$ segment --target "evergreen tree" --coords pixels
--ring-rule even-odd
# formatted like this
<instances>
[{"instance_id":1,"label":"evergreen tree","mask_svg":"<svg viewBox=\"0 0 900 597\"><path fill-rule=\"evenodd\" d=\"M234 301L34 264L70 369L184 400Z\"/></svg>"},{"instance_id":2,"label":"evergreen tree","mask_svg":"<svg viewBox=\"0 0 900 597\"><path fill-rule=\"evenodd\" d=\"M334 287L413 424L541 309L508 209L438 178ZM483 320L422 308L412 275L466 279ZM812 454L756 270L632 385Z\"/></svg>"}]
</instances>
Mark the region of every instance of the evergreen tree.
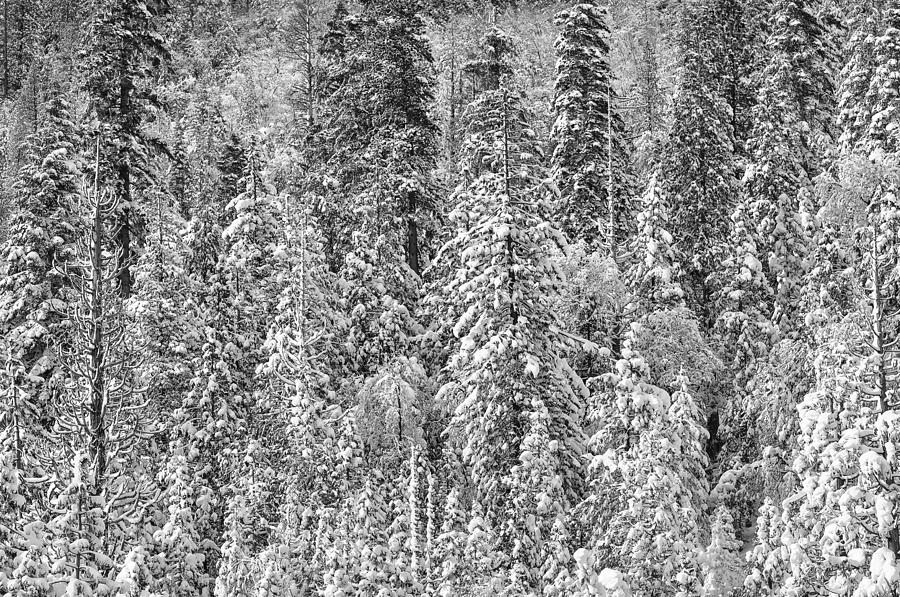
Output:
<instances>
[{"instance_id":1,"label":"evergreen tree","mask_svg":"<svg viewBox=\"0 0 900 597\"><path fill-rule=\"evenodd\" d=\"M741 584L743 563L740 558L742 543L737 537L733 519L727 507L721 504L716 508L710 531L710 543L699 558L704 573L703 588L703 594L712 597L724 597Z\"/></svg>"},{"instance_id":2,"label":"evergreen tree","mask_svg":"<svg viewBox=\"0 0 900 597\"><path fill-rule=\"evenodd\" d=\"M804 263L808 242L799 215L799 193L821 169L813 157L816 132L830 132L830 91L832 87L828 69L827 47L821 25L806 9L804 3L787 0L774 6L766 48L766 63L761 72L757 104L754 110L754 125L748 145L751 155L751 165L747 174L751 213L756 223L757 246L769 282L775 292L771 320L785 334L793 333L798 325L796 307L799 281L804 275Z\"/></svg>"},{"instance_id":3,"label":"evergreen tree","mask_svg":"<svg viewBox=\"0 0 900 597\"><path fill-rule=\"evenodd\" d=\"M704 319L711 292L705 281L721 259L729 228L729 216L734 205L736 190L734 133L728 107L719 91L719 82L705 66L713 62L714 48L706 32L712 29L715 15L698 4L685 10L680 40L682 59L679 84L675 95L672 126L661 166L662 182L666 195L671 201L669 216L676 249L683 255L691 257L682 264L684 272L683 285L689 305L696 308Z\"/></svg>"},{"instance_id":4,"label":"evergreen tree","mask_svg":"<svg viewBox=\"0 0 900 597\"><path fill-rule=\"evenodd\" d=\"M784 530L779 509L775 506L771 497L766 497L764 503L759 509L759 515L757 519L757 541L755 546L747 555L747 559L750 566L750 573L745 581L745 587L762 595L769 596L779 594L782 581L787 570L789 558L789 547L783 543L782 534Z\"/></svg>"},{"instance_id":5,"label":"evergreen tree","mask_svg":"<svg viewBox=\"0 0 900 597\"><path fill-rule=\"evenodd\" d=\"M839 123L842 127L841 144L845 151L858 151L867 156L878 149L886 153L895 153L900 147L897 140L898 113L896 65L900 55L900 9L893 2L860 4L853 12L852 31L849 43L850 55L842 73L842 81L839 93Z\"/></svg>"},{"instance_id":6,"label":"evergreen tree","mask_svg":"<svg viewBox=\"0 0 900 597\"><path fill-rule=\"evenodd\" d=\"M69 106L63 95L57 94L46 103L45 122L24 143L27 158L13 184L13 206L5 240L0 250L3 260L0 266L0 336L10 364L15 364L6 381L16 395L10 396L11 420L17 430L16 462L19 468L24 468L24 460L32 460L38 447L33 441L51 427L49 407L52 395L62 386L63 372L56 353L65 343L63 316L68 309L66 266L74 261L74 241L80 230L72 202L77 191L78 159L73 142L77 140L78 132L69 115Z\"/></svg>"},{"instance_id":7,"label":"evergreen tree","mask_svg":"<svg viewBox=\"0 0 900 597\"><path fill-rule=\"evenodd\" d=\"M176 597L209 594L212 582L204 567L206 557L202 545L208 527L204 528L203 522L208 516L212 498L203 486L202 481L194 476L191 464L185 456L182 446L175 446L161 478L166 489L163 499L167 518L161 528L154 533L153 539L158 561L153 563L155 582L150 589Z\"/></svg>"},{"instance_id":8,"label":"evergreen tree","mask_svg":"<svg viewBox=\"0 0 900 597\"><path fill-rule=\"evenodd\" d=\"M432 56L424 36L424 26L417 3L405 3L394 0L378 0L364 3L362 14L352 17L344 16L346 9L339 5L325 37L325 54L336 63L337 71L329 76L331 91L323 106L325 120L330 123L319 134L325 168L338 187L327 187L325 210L319 217L326 229L330 262L337 267L349 250L351 229L363 232L388 271L403 261L414 273L420 274L427 252L426 239L432 232L436 197L430 173L435 163L436 127L429 116L428 105L432 97L432 82L428 71ZM404 281L387 280L393 286Z\"/></svg>"},{"instance_id":9,"label":"evergreen tree","mask_svg":"<svg viewBox=\"0 0 900 597\"><path fill-rule=\"evenodd\" d=\"M536 157L538 152L515 91L504 84L497 90L483 92L469 108L470 133L466 152L472 180L461 184L455 195L457 206L451 217L459 229L449 245L462 252L447 259L459 258L446 280L445 296L462 298L464 302L451 308L453 313L463 313L452 330L460 342L451 363L451 379L439 394L459 401L452 426L464 434L465 455L479 499L491 520L500 516L511 489L504 479L519 459L522 442L527 432L533 397L540 395L549 414L549 438L558 441L559 467L566 499L574 498L580 485L581 432L576 421L582 407L581 383L564 358L575 343L560 332L547 300L560 290L560 273L548 259L549 251L564 241L547 221L546 192L542 189Z\"/></svg>"},{"instance_id":10,"label":"evergreen tree","mask_svg":"<svg viewBox=\"0 0 900 597\"><path fill-rule=\"evenodd\" d=\"M633 209L631 202L632 183L624 122L614 108L615 97L610 66L606 7L598 3L578 3L556 15L556 23L562 29L554 47L558 58L554 100L555 119L551 136L556 145L552 159L552 176L560 192L560 199L556 207L558 221L570 240L585 239L589 244L600 239L614 257L619 255L632 229Z\"/></svg>"},{"instance_id":11,"label":"evergreen tree","mask_svg":"<svg viewBox=\"0 0 900 597\"><path fill-rule=\"evenodd\" d=\"M131 270L136 252L132 244L132 236L137 245L140 207L135 204L136 191L144 187L150 176L149 159L161 144L148 136L143 126L160 103L150 83L161 60L169 55L157 25L168 9L167 0L104 0L96 5L88 30L87 47L80 55L86 90L90 96L92 111L97 120L97 135L102 140L104 175L115 181L114 189L118 204L117 220L118 280L121 295L130 296L133 282Z\"/></svg>"},{"instance_id":12,"label":"evergreen tree","mask_svg":"<svg viewBox=\"0 0 900 597\"><path fill-rule=\"evenodd\" d=\"M431 557L434 567L434 579L431 583L434 587L434 594L440 597L447 597L457 594L466 584L468 563L464 556L467 539L467 523L466 514L460 503L460 495L458 487L452 486L449 491L445 502L441 532L436 538L434 544L434 553Z\"/></svg>"},{"instance_id":13,"label":"evergreen tree","mask_svg":"<svg viewBox=\"0 0 900 597\"><path fill-rule=\"evenodd\" d=\"M643 301L647 309L674 307L684 304L684 292L679 282L680 272L680 259L673 247L674 240L668 229L667 203L658 182L657 173L652 173L643 197L643 204L638 215L638 230L634 242L636 261L628 272L628 277L636 295Z\"/></svg>"},{"instance_id":14,"label":"evergreen tree","mask_svg":"<svg viewBox=\"0 0 900 597\"><path fill-rule=\"evenodd\" d=\"M664 587L679 587L677 594L691 595L698 584L699 569L695 552L700 546L703 513L707 497L704 443L708 436L701 425L699 409L687 390L685 378L678 379L679 389L671 397L662 389L647 383L648 370L640 355L632 351L633 331L616 366L616 373L606 376L605 390L593 396L592 417L598 427L588 446L593 457L589 469L590 492L576 511L587 527L581 534L597 559L613 565L627 575L631 590L640 595L655 595Z\"/></svg>"},{"instance_id":15,"label":"evergreen tree","mask_svg":"<svg viewBox=\"0 0 900 597\"><path fill-rule=\"evenodd\" d=\"M544 567L559 557L553 549L562 547L558 544L550 540L558 524L562 524L565 501L555 453L560 443L549 438L549 414L538 398L532 401L528 432L522 442L520 462L511 469L507 483L512 497L504 517L505 525L500 530L500 539L512 545L509 555L510 578L505 590L508 595L542 594L546 583L544 576Z\"/></svg>"}]
</instances>

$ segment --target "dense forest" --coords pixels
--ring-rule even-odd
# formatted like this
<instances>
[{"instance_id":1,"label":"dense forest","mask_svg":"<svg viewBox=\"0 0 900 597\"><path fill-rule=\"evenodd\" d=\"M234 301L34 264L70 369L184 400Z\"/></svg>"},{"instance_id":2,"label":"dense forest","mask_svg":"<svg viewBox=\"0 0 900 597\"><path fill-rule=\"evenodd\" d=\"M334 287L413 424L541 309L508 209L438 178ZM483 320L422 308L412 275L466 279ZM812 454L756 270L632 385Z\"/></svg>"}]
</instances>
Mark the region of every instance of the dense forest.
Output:
<instances>
[{"instance_id":1,"label":"dense forest","mask_svg":"<svg viewBox=\"0 0 900 597\"><path fill-rule=\"evenodd\" d=\"M622 597L900 597L900 0L380 0L0 0L0 397L0 596L220 597L593 596Z\"/></svg>"}]
</instances>

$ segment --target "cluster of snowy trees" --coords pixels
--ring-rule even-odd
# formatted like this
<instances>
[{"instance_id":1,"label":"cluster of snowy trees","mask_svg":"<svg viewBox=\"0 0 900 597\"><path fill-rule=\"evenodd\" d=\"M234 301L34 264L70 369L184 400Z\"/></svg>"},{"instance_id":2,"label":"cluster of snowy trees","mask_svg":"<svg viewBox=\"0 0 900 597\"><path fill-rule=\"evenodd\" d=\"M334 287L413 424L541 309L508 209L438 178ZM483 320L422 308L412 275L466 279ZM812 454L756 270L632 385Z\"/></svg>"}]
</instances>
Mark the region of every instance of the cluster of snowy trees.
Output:
<instances>
[{"instance_id":1,"label":"cluster of snowy trees","mask_svg":"<svg viewBox=\"0 0 900 597\"><path fill-rule=\"evenodd\" d=\"M4 0L0 295L0 597L373 596L897 596L900 580L900 0L630 0L508 4L475 0L102 0Z\"/></svg>"}]
</instances>

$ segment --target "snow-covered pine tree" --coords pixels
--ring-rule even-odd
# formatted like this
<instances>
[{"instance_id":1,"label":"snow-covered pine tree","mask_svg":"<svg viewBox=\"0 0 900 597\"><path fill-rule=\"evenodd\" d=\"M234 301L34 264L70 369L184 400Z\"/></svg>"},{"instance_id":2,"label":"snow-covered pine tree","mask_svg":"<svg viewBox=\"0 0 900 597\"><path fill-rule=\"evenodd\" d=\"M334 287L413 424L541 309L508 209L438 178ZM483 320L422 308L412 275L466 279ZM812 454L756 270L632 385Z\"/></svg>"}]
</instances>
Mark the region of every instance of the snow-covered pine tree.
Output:
<instances>
[{"instance_id":1,"label":"snow-covered pine tree","mask_svg":"<svg viewBox=\"0 0 900 597\"><path fill-rule=\"evenodd\" d=\"M159 22L169 6L164 0L104 0L94 5L89 24L86 48L81 52L79 64L85 77L85 86L99 133L110 142L103 149L102 162L105 178L112 184L118 203L116 218L117 271L120 291L124 297L130 296L133 282L131 273L139 237L136 221L138 210L135 191L144 187L151 176L149 161L152 154L158 151L160 144L149 137L142 125L159 106L158 98L149 84L162 58L169 56L165 41L159 31Z\"/></svg>"},{"instance_id":2,"label":"snow-covered pine tree","mask_svg":"<svg viewBox=\"0 0 900 597\"><path fill-rule=\"evenodd\" d=\"M499 530L501 543L510 545L509 556L510 574L501 595L542 595L547 584L544 574L553 573L550 582L554 580L557 564L565 566L568 561L559 562L559 554L553 548L562 549L561 543L550 541L559 524L564 524L565 501L556 454L559 443L549 437L549 413L539 398L532 398L529 427L520 450L520 462L512 468L506 481L511 497L503 517L504 525Z\"/></svg>"},{"instance_id":3,"label":"snow-covered pine tree","mask_svg":"<svg viewBox=\"0 0 900 597\"><path fill-rule=\"evenodd\" d=\"M746 388L746 383L752 375L751 365L755 359L763 357L771 342L772 328L767 309L773 298L773 291L764 273L755 239L755 231L750 226L746 205L741 202L733 212L728 255L722 264L721 270L713 275L717 287L715 299L719 314L715 324L716 331L726 339L726 352L734 379L734 389Z\"/></svg>"},{"instance_id":4,"label":"snow-covered pine tree","mask_svg":"<svg viewBox=\"0 0 900 597\"><path fill-rule=\"evenodd\" d=\"M340 4L326 36L329 73L324 87L329 90L321 108L325 124L315 137L314 150L318 171L312 176L324 199L318 203L317 217L322 226L329 265L347 281L341 300L349 323L348 362L354 374L367 375L393 356L406 353L407 338L418 332L411 315L418 297L419 275L433 254L429 242L436 230L437 196L432 174L436 161L436 127L428 108L432 96L431 55L418 2L378 0L364 3L361 14L349 15Z\"/></svg>"},{"instance_id":5,"label":"snow-covered pine tree","mask_svg":"<svg viewBox=\"0 0 900 597\"><path fill-rule=\"evenodd\" d=\"M893 153L900 149L897 130L900 122L900 103L898 99L897 64L900 59L900 9L894 1L882 2L864 2L854 6L851 23L852 31L848 46L850 55L843 70L839 98L839 123L842 129L841 146L845 152L858 152L867 157L874 151Z\"/></svg>"},{"instance_id":6,"label":"snow-covered pine tree","mask_svg":"<svg viewBox=\"0 0 900 597\"><path fill-rule=\"evenodd\" d=\"M452 485L446 497L440 532L434 542L434 553L430 556L433 564L431 583L428 583L437 597L450 597L459 593L466 585L466 579L474 576L467 572L469 563L465 557L465 548L467 540L468 517L460 501L460 492L458 487Z\"/></svg>"},{"instance_id":7,"label":"snow-covered pine tree","mask_svg":"<svg viewBox=\"0 0 900 597\"><path fill-rule=\"evenodd\" d=\"M559 13L554 20L561 30L555 44L557 67L553 107L555 118L551 135L555 146L551 163L551 176L560 193L560 197L555 207L556 220L570 241L581 240L605 246L615 258L623 253L624 243L633 230L632 179L630 172L630 158L624 123L615 106L616 101L609 59L607 9L604 3L592 0L577 3Z\"/></svg>"},{"instance_id":8,"label":"snow-covered pine tree","mask_svg":"<svg viewBox=\"0 0 900 597\"><path fill-rule=\"evenodd\" d=\"M707 23L715 23L715 29L707 31L705 35L709 41L709 65L715 90L729 106L730 122L735 141L735 152L740 156L745 156L745 144L753 124L752 110L755 104L756 88L758 84L753 75L758 65L760 49L764 42L767 12L769 5L768 0L704 0L699 8L706 12Z\"/></svg>"},{"instance_id":9,"label":"snow-covered pine tree","mask_svg":"<svg viewBox=\"0 0 900 597\"><path fill-rule=\"evenodd\" d=\"M20 468L17 464L15 431L6 413L3 413L3 417L0 421L0 546L0 588L3 588L13 575L15 558L24 556L20 546L19 531L18 526L21 521L18 511L24 504L24 497L20 494L22 483Z\"/></svg>"},{"instance_id":10,"label":"snow-covered pine tree","mask_svg":"<svg viewBox=\"0 0 900 597\"><path fill-rule=\"evenodd\" d=\"M866 100L876 68L875 47L876 40L882 32L883 16L880 0L867 0L855 4L850 10L847 20L849 35L847 41L847 49L848 55L840 74L840 85L837 91L837 122L840 132L840 145L842 152L848 153L861 149L860 145L867 136L872 117L872 108Z\"/></svg>"},{"instance_id":11,"label":"snow-covered pine tree","mask_svg":"<svg viewBox=\"0 0 900 597\"><path fill-rule=\"evenodd\" d=\"M747 560L750 566L750 572L745 580L744 587L764 597L771 597L782 594L783 580L791 568L791 536L786 532L783 513L774 503L771 497L767 496L759 509L759 515L756 522L757 541L753 549L747 553Z\"/></svg>"},{"instance_id":12,"label":"snow-covered pine tree","mask_svg":"<svg viewBox=\"0 0 900 597\"><path fill-rule=\"evenodd\" d=\"M72 198L78 191L78 158L74 144L78 139L78 130L71 120L69 104L61 93L56 92L44 105L44 120L24 144L25 162L13 183L11 212L4 241L0 250L0 339L8 365L4 389L17 394L8 396L7 412L16 428L16 467L23 468L26 460L33 461L32 451L40 450L34 443L35 434L40 435L50 427L50 396L61 386L63 374L57 353L64 340L62 320L67 308L65 265L74 259L74 244L78 231L77 214L73 213Z\"/></svg>"},{"instance_id":13,"label":"snow-covered pine tree","mask_svg":"<svg viewBox=\"0 0 900 597\"><path fill-rule=\"evenodd\" d=\"M180 443L176 440L160 479L165 490L161 499L164 509L165 521L153 536L153 551L150 564L155 580L151 585L150 590L176 597L186 597L190 595L210 595L213 581L205 565L206 555L204 542L208 540L210 507L214 501L210 491L195 475L194 464L188 460Z\"/></svg>"},{"instance_id":14,"label":"snow-covered pine tree","mask_svg":"<svg viewBox=\"0 0 900 597\"><path fill-rule=\"evenodd\" d=\"M290 423L302 437L310 433L309 442L303 449L313 449L318 442L311 437L315 433L316 411L324 407L323 401L337 384L337 376L343 372L340 350L341 330L345 323L338 313L337 281L325 262L318 225L312 212L314 197L298 200L286 195L280 203L283 237L275 254L279 261L274 271L278 288L278 297L262 348L268 358L258 369L257 373L267 378L272 391L279 396L291 417Z\"/></svg>"},{"instance_id":15,"label":"snow-covered pine tree","mask_svg":"<svg viewBox=\"0 0 900 597\"><path fill-rule=\"evenodd\" d=\"M733 518L725 504L720 504L715 510L710 530L710 543L698 557L703 575L703 595L710 597L727 597L736 588L742 586L745 575L743 571L744 563L741 557L742 543L737 537Z\"/></svg>"},{"instance_id":16,"label":"snow-covered pine tree","mask_svg":"<svg viewBox=\"0 0 900 597\"><path fill-rule=\"evenodd\" d=\"M881 151L887 154L896 153L900 148L900 85L898 78L900 60L900 5L893 1L888 1L884 9L884 32L876 38L874 50L876 67L869 85L867 99L871 104L872 117L868 128L867 135L872 151Z\"/></svg>"},{"instance_id":17,"label":"snow-covered pine tree","mask_svg":"<svg viewBox=\"0 0 900 597\"><path fill-rule=\"evenodd\" d=\"M384 594L392 584L392 576L397 568L388 547L388 507L384 495L387 490L384 477L380 470L374 469L370 473L362 489L355 498L353 510L347 514L352 516L351 544L348 570L357 594L364 595L373 595Z\"/></svg>"},{"instance_id":18,"label":"snow-covered pine tree","mask_svg":"<svg viewBox=\"0 0 900 597\"><path fill-rule=\"evenodd\" d=\"M830 92L832 88L825 35L822 27L801 0L786 0L775 3L770 19L764 67L759 74L757 103L753 113L754 123L748 143L751 163L747 173L748 210L756 222L756 245L768 280L775 292L771 318L782 334L794 334L799 323L796 306L800 279L804 276L805 259L809 241L799 217L799 193L820 170L814 149L819 140L816 135L830 132Z\"/></svg>"},{"instance_id":19,"label":"snow-covered pine tree","mask_svg":"<svg viewBox=\"0 0 900 597\"><path fill-rule=\"evenodd\" d=\"M682 255L691 257L682 264L684 274L682 282L688 304L697 309L701 320L707 319L711 291L707 287L706 278L714 271L723 254L730 223L729 218L736 196L734 133L728 106L719 91L719 82L706 66L713 62L714 46L707 32L715 28L716 15L701 3L686 7L683 12L679 42L682 56L677 89L674 100L672 126L661 163L661 183L669 200L669 221L676 248Z\"/></svg>"},{"instance_id":20,"label":"snow-covered pine tree","mask_svg":"<svg viewBox=\"0 0 900 597\"><path fill-rule=\"evenodd\" d=\"M158 430L135 372L141 362L119 291L112 285L119 271L109 221L119 201L112 191L100 185L99 140L92 188L86 183L77 198L84 215L86 232L79 242L77 258L67 268L73 334L62 352L68 382L55 403L57 413L51 437L54 449L43 455L43 465L51 474L53 561L52 571L58 581L70 584L70 590L91 592L114 585L114 562L136 546L134 527L142 526L148 505L155 497L151 481L145 474L139 457L147 437Z\"/></svg>"},{"instance_id":21,"label":"snow-covered pine tree","mask_svg":"<svg viewBox=\"0 0 900 597\"><path fill-rule=\"evenodd\" d=\"M648 382L649 372L641 356L631 348L638 328L633 328L627 339L615 372L605 376L604 385L592 398L591 419L595 432L588 446L593 457L589 469L589 495L575 511L586 528L578 529L579 542L592 552L594 558L625 573L632 591L638 595L655 595L664 587L680 587L681 594L690 595L699 585L696 552L701 546L701 532L708 489L704 470L707 462L704 446L707 436L698 407L687 390L687 380L680 377L673 396Z\"/></svg>"},{"instance_id":22,"label":"snow-covered pine tree","mask_svg":"<svg viewBox=\"0 0 900 597\"><path fill-rule=\"evenodd\" d=\"M417 329L413 314L407 305L412 304L415 300L417 282L411 271L403 264L394 263L376 248L384 239L375 240L363 232L353 232L349 251L345 256L342 271L340 302L346 314L347 334L345 345L346 361L351 372L360 375L370 375L396 355L406 354Z\"/></svg>"},{"instance_id":23,"label":"snow-covered pine tree","mask_svg":"<svg viewBox=\"0 0 900 597\"><path fill-rule=\"evenodd\" d=\"M681 258L677 255L673 246L674 240L668 229L667 201L658 182L658 172L653 172L644 193L641 209L637 216L638 228L634 241L635 262L626 274L635 294L642 300L644 309L650 311L662 308L670 308L684 305L684 292L679 282Z\"/></svg>"},{"instance_id":24,"label":"snow-covered pine tree","mask_svg":"<svg viewBox=\"0 0 900 597\"><path fill-rule=\"evenodd\" d=\"M446 281L462 266L460 256L466 248L463 244L465 237L452 237L439 248L429 270L424 275L426 282L422 304L422 314L428 325L428 330L421 340L423 353L427 357L424 361L441 382L446 381L446 366L450 358L458 349L458 340L454 331L454 325L463 314L462 305L445 289ZM463 66L463 71L471 77L473 94L482 91L497 91L502 77L511 77L516 49L514 41L506 31L494 25L484 35L479 44L479 52ZM476 148L490 145L489 133L476 128L466 129L466 138L460 151L460 177L468 181L474 180L485 172L498 169L495 161ZM472 225L482 214L482 206L475 201L468 210L457 210L448 218L457 229ZM451 208L460 202L461 194L467 187L466 183L457 188L447 202ZM464 115L464 121L470 116Z\"/></svg>"},{"instance_id":25,"label":"snow-covered pine tree","mask_svg":"<svg viewBox=\"0 0 900 597\"><path fill-rule=\"evenodd\" d=\"M548 220L548 203L538 159L539 152L516 90L504 80L499 89L483 92L468 109L469 137L465 151L470 179L459 186L454 196L457 205L450 217L458 228L449 246L460 248L462 254L451 256L445 249L443 253L452 265L445 281L444 296L456 298L450 313L462 313L452 329L459 342L451 363L451 378L438 395L456 407L452 427L463 436L464 454L478 497L490 520L497 520L511 493L504 479L519 460L534 396L540 396L549 414L549 438L558 441L559 472L562 476L565 499L573 499L581 483L581 431L577 422L583 403L581 381L568 365L565 354L577 344L561 331L547 300L560 289L561 275L549 258L549 252L564 241Z\"/></svg>"},{"instance_id":26,"label":"snow-covered pine tree","mask_svg":"<svg viewBox=\"0 0 900 597\"><path fill-rule=\"evenodd\" d=\"M329 58L336 63L335 73L327 78L330 91L323 104L323 121L328 122L316 139L330 181L326 188L325 211L318 216L324 226L330 262L338 267L350 249L352 230L365 232L368 241L390 268L382 274L388 276L395 265L404 261L417 276L426 262L428 251L425 240L434 226L435 190L430 178L436 157L436 127L428 111L433 83L429 70L432 60L418 3L395 0L375 0L364 3L361 15L346 16L346 8L339 5L325 39ZM390 290L396 293L402 280L387 280Z\"/></svg>"}]
</instances>

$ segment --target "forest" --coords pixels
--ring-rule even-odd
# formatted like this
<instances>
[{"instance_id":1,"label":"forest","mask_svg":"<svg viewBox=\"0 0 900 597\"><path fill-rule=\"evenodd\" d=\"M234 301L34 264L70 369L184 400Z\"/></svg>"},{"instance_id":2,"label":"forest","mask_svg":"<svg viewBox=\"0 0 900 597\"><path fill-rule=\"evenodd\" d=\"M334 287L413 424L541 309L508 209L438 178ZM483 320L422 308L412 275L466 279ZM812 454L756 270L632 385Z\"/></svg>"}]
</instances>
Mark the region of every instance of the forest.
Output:
<instances>
[{"instance_id":1,"label":"forest","mask_svg":"<svg viewBox=\"0 0 900 597\"><path fill-rule=\"evenodd\" d=\"M0 597L900 597L900 0L0 0Z\"/></svg>"}]
</instances>

